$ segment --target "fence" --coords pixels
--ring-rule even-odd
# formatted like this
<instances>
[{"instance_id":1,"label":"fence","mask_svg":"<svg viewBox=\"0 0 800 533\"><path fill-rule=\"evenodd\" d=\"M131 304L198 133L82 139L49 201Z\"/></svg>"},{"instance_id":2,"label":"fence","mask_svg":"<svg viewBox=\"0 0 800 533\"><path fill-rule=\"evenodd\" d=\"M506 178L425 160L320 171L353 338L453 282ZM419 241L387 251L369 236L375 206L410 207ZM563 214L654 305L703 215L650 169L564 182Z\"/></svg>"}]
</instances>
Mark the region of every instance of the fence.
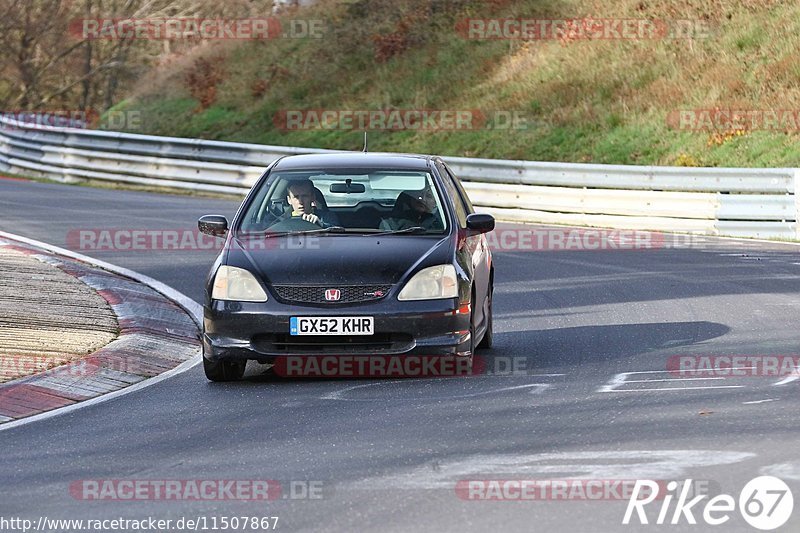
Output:
<instances>
[{"instance_id":1,"label":"fence","mask_svg":"<svg viewBox=\"0 0 800 533\"><path fill-rule=\"evenodd\" d=\"M800 238L796 219L800 206L797 192L800 169L703 168L577 164L446 157L446 161L463 182L474 204L502 220L667 231L697 232L731 236ZM219 193L244 194L263 172L263 168L280 156L306 153L334 152L326 150L139 135L115 132L36 126L0 117L0 171L46 177L67 182L87 179Z\"/></svg>"}]
</instances>

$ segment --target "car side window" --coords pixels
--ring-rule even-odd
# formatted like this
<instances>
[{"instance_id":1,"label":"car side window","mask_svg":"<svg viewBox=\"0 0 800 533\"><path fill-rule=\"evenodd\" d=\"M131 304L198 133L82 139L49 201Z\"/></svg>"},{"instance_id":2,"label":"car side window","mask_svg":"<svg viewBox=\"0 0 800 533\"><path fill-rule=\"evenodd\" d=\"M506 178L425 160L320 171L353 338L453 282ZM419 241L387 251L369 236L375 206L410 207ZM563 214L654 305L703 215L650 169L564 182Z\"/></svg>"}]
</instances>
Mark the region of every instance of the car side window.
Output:
<instances>
[{"instance_id":1,"label":"car side window","mask_svg":"<svg viewBox=\"0 0 800 533\"><path fill-rule=\"evenodd\" d=\"M450 168L447 165L443 165L454 183L460 194L461 198L465 205L467 213L471 214L475 212L474 208L469 198L460 181L454 174Z\"/></svg>"},{"instance_id":2,"label":"car side window","mask_svg":"<svg viewBox=\"0 0 800 533\"><path fill-rule=\"evenodd\" d=\"M451 175L441 162L437 161L436 165L443 182L454 205L459 226L463 228L466 227L466 220L468 212L466 207Z\"/></svg>"}]
</instances>

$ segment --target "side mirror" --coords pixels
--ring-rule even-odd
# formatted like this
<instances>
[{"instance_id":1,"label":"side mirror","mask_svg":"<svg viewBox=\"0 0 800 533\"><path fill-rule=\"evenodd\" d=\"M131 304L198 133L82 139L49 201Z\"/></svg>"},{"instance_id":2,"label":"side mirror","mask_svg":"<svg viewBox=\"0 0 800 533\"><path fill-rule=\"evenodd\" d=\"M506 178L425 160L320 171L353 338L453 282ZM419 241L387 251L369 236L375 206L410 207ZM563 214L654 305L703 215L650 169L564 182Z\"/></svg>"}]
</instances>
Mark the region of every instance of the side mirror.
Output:
<instances>
[{"instance_id":1,"label":"side mirror","mask_svg":"<svg viewBox=\"0 0 800 533\"><path fill-rule=\"evenodd\" d=\"M198 221L198 228L201 233L216 237L224 237L228 230L228 222L225 216L217 215L204 215Z\"/></svg>"},{"instance_id":2,"label":"side mirror","mask_svg":"<svg viewBox=\"0 0 800 533\"><path fill-rule=\"evenodd\" d=\"M467 229L479 234L490 232L495 229L495 221L492 215L481 213L474 213L467 216L466 223Z\"/></svg>"}]
</instances>

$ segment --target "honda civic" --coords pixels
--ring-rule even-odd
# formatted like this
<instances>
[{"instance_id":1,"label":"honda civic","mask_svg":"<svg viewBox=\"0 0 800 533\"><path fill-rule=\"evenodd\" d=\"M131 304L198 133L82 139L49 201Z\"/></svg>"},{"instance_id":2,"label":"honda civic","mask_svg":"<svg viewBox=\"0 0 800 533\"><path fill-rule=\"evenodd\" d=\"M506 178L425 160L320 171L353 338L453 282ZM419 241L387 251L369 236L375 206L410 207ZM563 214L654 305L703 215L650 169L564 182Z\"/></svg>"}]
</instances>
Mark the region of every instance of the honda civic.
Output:
<instances>
[{"instance_id":1,"label":"honda civic","mask_svg":"<svg viewBox=\"0 0 800 533\"><path fill-rule=\"evenodd\" d=\"M485 233L494 230L495 221L490 214L476 213L461 183L440 157L418 155L343 152L284 157L272 163L258 180L231 221L220 215L205 215L198 222L199 231L225 239L225 244L210 272L206 285L203 327L203 365L208 380L227 381L242 379L248 359L273 364L281 356L448 356L470 359L477 349L492 346L492 302L494 271Z\"/></svg>"}]
</instances>

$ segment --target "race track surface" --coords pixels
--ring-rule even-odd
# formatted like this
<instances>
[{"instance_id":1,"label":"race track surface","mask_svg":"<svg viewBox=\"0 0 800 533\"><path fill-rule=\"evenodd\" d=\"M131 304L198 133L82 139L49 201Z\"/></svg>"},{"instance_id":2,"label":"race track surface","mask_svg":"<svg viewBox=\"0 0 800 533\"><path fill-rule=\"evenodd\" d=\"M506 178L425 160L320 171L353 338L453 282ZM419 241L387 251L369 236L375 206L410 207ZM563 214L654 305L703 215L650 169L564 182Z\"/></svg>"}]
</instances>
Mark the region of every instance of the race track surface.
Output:
<instances>
[{"instance_id":1,"label":"race track surface","mask_svg":"<svg viewBox=\"0 0 800 533\"><path fill-rule=\"evenodd\" d=\"M200 366L121 398L0 433L1 515L35 519L146 518L170 519L224 516L279 516L278 531L455 531L657 531L668 526L622 526L627 501L472 501L455 489L462 480L582 478L608 480L702 480L715 491L737 496L747 481L766 472L782 478L800 496L798 397L800 380L774 376L748 376L690 381L668 371L672 356L799 354L800 248L788 244L702 238L687 248L587 251L495 251L495 348L482 353L491 369L516 361L520 372L462 378L382 380L275 380L264 377L255 364L241 384L207 383ZM199 301L214 250L97 251L76 249L69 240L76 230L111 228L171 230L195 228L198 216L215 213L232 217L239 204L230 201L51 184L0 180L0 229L61 246L146 274ZM90 501L70 490L85 480L279 480L287 497L266 503L247 501ZM723 530L753 531L737 512ZM302 499L303 484L322 488L321 498ZM800 530L797 509L784 530ZM660 504L655 503L647 511L652 522ZM697 530L683 523L677 530Z\"/></svg>"}]
</instances>

